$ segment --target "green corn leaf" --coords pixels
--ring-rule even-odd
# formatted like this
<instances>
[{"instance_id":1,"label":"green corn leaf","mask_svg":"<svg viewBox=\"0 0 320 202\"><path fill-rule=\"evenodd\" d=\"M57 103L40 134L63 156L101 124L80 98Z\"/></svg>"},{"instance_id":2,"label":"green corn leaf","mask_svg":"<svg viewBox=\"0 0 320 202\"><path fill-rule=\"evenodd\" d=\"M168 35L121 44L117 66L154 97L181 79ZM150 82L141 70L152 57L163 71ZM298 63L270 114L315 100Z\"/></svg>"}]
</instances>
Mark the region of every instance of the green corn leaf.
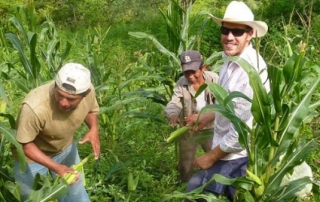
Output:
<instances>
[{"instance_id":1,"label":"green corn leaf","mask_svg":"<svg viewBox=\"0 0 320 202\"><path fill-rule=\"evenodd\" d=\"M283 122L281 123L285 125L280 125L280 128L283 129L279 134L279 143L280 145L277 151L277 156L279 156L284 152L285 152L291 141L294 136L298 130L303 120L307 115L309 112L309 106L310 100L320 81L320 77L319 76L315 82L314 82L312 86L309 87L309 91L308 92L293 110L288 116L287 120L281 121Z\"/></svg>"},{"instance_id":2,"label":"green corn leaf","mask_svg":"<svg viewBox=\"0 0 320 202\"><path fill-rule=\"evenodd\" d=\"M296 193L303 189L307 185L313 182L311 180L309 177L305 177L303 178L302 178L289 182L289 184L285 186L279 187L271 194L271 197L268 197L266 201L266 202L283 201L287 201L291 199L296 198Z\"/></svg>"},{"instance_id":3,"label":"green corn leaf","mask_svg":"<svg viewBox=\"0 0 320 202\"><path fill-rule=\"evenodd\" d=\"M92 153L85 158L79 163L73 166L73 170L74 169L78 171L81 172L81 170L84 165L89 159L94 157L94 154Z\"/></svg>"},{"instance_id":4,"label":"green corn leaf","mask_svg":"<svg viewBox=\"0 0 320 202\"><path fill-rule=\"evenodd\" d=\"M282 112L281 92L280 87L281 89L281 81L283 73L282 74L282 69L281 69L277 67L269 67L268 70L268 76L269 74L271 92L273 100L274 107L277 114L281 114Z\"/></svg>"},{"instance_id":5,"label":"green corn leaf","mask_svg":"<svg viewBox=\"0 0 320 202\"><path fill-rule=\"evenodd\" d=\"M210 105L208 105L201 109L200 114L211 112L214 112L219 113L228 119L232 122L236 131L238 132L239 136L239 141L243 148L245 148L250 156L249 137L250 132L251 134L251 129L247 126L245 122L238 117L234 112L231 112L224 107L220 105L214 104Z\"/></svg>"},{"instance_id":6,"label":"green corn leaf","mask_svg":"<svg viewBox=\"0 0 320 202\"><path fill-rule=\"evenodd\" d=\"M285 174L292 170L295 166L300 165L302 162L310 153L312 151L317 147L317 143L313 140L306 142L302 139L299 144L295 147L289 150L291 151L288 155L285 162L284 162L279 166L274 174L270 176L269 180L266 186L265 193L268 194L273 192L278 189Z\"/></svg>"},{"instance_id":7,"label":"green corn leaf","mask_svg":"<svg viewBox=\"0 0 320 202\"><path fill-rule=\"evenodd\" d=\"M271 116L271 112L270 105L265 87L263 85L261 79L257 79L261 77L260 76L256 69L255 69L245 60L239 57L229 57L231 58L227 59L235 62L239 64L247 73L249 77L250 86L252 87L254 93L252 103L252 113L256 122L261 125L268 124L270 127ZM269 132L271 135L271 130Z\"/></svg>"},{"instance_id":8,"label":"green corn leaf","mask_svg":"<svg viewBox=\"0 0 320 202\"><path fill-rule=\"evenodd\" d=\"M293 78L292 80L294 73L294 69L295 61L296 61L298 56L297 55L296 53L293 53L291 57L287 60L283 67L283 74L285 81L285 83L289 85L292 82Z\"/></svg>"},{"instance_id":9,"label":"green corn leaf","mask_svg":"<svg viewBox=\"0 0 320 202\"><path fill-rule=\"evenodd\" d=\"M270 144L274 146L278 146L278 144L273 138L271 128L271 105L269 101L268 96L266 89L263 85L261 79L256 79L261 77L260 76L256 69L255 69L245 60L239 57L230 57L225 60L230 60L235 62L241 66L247 73L249 77L250 86L251 86L253 90L253 94L252 105L251 109L255 122L259 124L260 125L264 125L266 130L266 134L268 138Z\"/></svg>"},{"instance_id":10,"label":"green corn leaf","mask_svg":"<svg viewBox=\"0 0 320 202\"><path fill-rule=\"evenodd\" d=\"M24 52L24 50L23 46L21 42L17 36L11 33L9 33L5 35L10 41L15 49L17 50L20 58L21 63L22 63L25 70L27 74L33 78L35 78L34 77L31 64L27 58Z\"/></svg>"},{"instance_id":11,"label":"green corn leaf","mask_svg":"<svg viewBox=\"0 0 320 202\"><path fill-rule=\"evenodd\" d=\"M228 111L233 112L234 112L234 107L232 102L227 102L226 104L225 100L228 96L228 93L223 87L218 84L214 83L210 83L206 84L210 90L214 95L217 102L221 105L225 106Z\"/></svg>"},{"instance_id":12,"label":"green corn leaf","mask_svg":"<svg viewBox=\"0 0 320 202\"><path fill-rule=\"evenodd\" d=\"M16 28L21 35L22 35L25 42L29 42L28 41L27 31L24 28L20 21L15 17L13 17L9 19ZM29 43L25 43L28 45L29 47Z\"/></svg>"},{"instance_id":13,"label":"green corn leaf","mask_svg":"<svg viewBox=\"0 0 320 202\"><path fill-rule=\"evenodd\" d=\"M176 66L180 66L180 62L181 63L177 56L172 52L167 49L152 35L141 32L129 32L129 35L139 38L146 38L151 40L159 51L164 54L170 57L175 64Z\"/></svg>"},{"instance_id":14,"label":"green corn leaf","mask_svg":"<svg viewBox=\"0 0 320 202\"><path fill-rule=\"evenodd\" d=\"M230 101L232 104L231 100L232 102L232 99L237 98L242 98L248 101L248 102L252 102L252 100L244 94L238 91L234 91L232 92L224 99L224 103L222 104L227 105Z\"/></svg>"},{"instance_id":15,"label":"green corn leaf","mask_svg":"<svg viewBox=\"0 0 320 202\"><path fill-rule=\"evenodd\" d=\"M6 181L4 184L5 188L10 191L11 194L19 201L23 201L22 198L21 193L21 189L19 184L17 183L12 182L10 181Z\"/></svg>"},{"instance_id":16,"label":"green corn leaf","mask_svg":"<svg viewBox=\"0 0 320 202\"><path fill-rule=\"evenodd\" d=\"M1 97L10 108L10 103L8 97L7 98L6 93L4 89L3 84L4 83L0 82L0 95Z\"/></svg>"},{"instance_id":17,"label":"green corn leaf","mask_svg":"<svg viewBox=\"0 0 320 202\"><path fill-rule=\"evenodd\" d=\"M20 171L23 172L25 171L25 165L26 167L25 161L26 163L26 158L21 145L15 138L15 135L16 131L12 129L8 129L3 123L0 123L0 130L7 140L16 147L19 161L20 163Z\"/></svg>"},{"instance_id":18,"label":"green corn leaf","mask_svg":"<svg viewBox=\"0 0 320 202\"><path fill-rule=\"evenodd\" d=\"M283 74L285 78L286 85L282 92L283 97L284 96L289 93L289 92L294 85L295 82L299 82L297 83L299 84L301 80L301 72L306 60L304 59L305 53L303 52L298 55L295 53L288 59L283 68Z\"/></svg>"},{"instance_id":19,"label":"green corn leaf","mask_svg":"<svg viewBox=\"0 0 320 202\"><path fill-rule=\"evenodd\" d=\"M38 81L38 77L40 70L40 64L37 58L36 50L37 44L37 34L35 33L28 33L29 44L30 50L30 65L34 81Z\"/></svg>"},{"instance_id":20,"label":"green corn leaf","mask_svg":"<svg viewBox=\"0 0 320 202\"><path fill-rule=\"evenodd\" d=\"M205 83L201 85L197 91L195 95L195 98L199 96L207 87L208 85Z\"/></svg>"}]
</instances>

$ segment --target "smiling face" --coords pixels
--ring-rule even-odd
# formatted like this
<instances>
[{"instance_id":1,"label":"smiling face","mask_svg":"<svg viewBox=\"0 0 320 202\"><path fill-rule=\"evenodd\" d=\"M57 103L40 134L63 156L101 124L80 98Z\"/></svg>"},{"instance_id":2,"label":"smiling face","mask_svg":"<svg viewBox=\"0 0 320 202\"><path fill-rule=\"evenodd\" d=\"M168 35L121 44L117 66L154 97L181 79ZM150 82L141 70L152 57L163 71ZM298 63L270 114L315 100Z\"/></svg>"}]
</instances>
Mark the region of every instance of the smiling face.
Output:
<instances>
[{"instance_id":1,"label":"smiling face","mask_svg":"<svg viewBox=\"0 0 320 202\"><path fill-rule=\"evenodd\" d=\"M74 94L70 94L62 90L57 87L55 87L54 93L56 103L57 101L58 106L61 111L67 112L71 111L76 108L83 98L83 96L81 95Z\"/></svg>"},{"instance_id":2,"label":"smiling face","mask_svg":"<svg viewBox=\"0 0 320 202\"><path fill-rule=\"evenodd\" d=\"M253 31L248 29L247 25L231 23L227 22L223 22L221 30L221 40L224 51L227 55L232 56L239 56L243 51L249 44L252 37Z\"/></svg>"},{"instance_id":3,"label":"smiling face","mask_svg":"<svg viewBox=\"0 0 320 202\"><path fill-rule=\"evenodd\" d=\"M188 70L183 72L184 75L187 79L189 83L194 84L200 84L200 85L204 83L203 73L203 69L199 69L195 71L193 70Z\"/></svg>"}]
</instances>

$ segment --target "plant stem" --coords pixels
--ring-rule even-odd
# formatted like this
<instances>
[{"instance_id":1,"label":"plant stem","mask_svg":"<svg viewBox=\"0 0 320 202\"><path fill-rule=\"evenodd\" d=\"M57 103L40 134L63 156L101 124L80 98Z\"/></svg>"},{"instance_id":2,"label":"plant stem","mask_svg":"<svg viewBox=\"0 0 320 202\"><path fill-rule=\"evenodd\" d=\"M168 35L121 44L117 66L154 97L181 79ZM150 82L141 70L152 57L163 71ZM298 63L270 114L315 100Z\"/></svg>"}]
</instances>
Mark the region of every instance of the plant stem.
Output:
<instances>
[{"instance_id":1,"label":"plant stem","mask_svg":"<svg viewBox=\"0 0 320 202\"><path fill-rule=\"evenodd\" d=\"M268 160L269 164L267 168L265 179L265 182L268 182L268 180L271 174L271 163L270 163L274 157L275 149L275 147L271 145L270 147L269 154L269 158ZM275 141L277 138L277 133L279 126L280 118L277 114L275 121L275 124L273 133L273 137L272 137Z\"/></svg>"}]
</instances>

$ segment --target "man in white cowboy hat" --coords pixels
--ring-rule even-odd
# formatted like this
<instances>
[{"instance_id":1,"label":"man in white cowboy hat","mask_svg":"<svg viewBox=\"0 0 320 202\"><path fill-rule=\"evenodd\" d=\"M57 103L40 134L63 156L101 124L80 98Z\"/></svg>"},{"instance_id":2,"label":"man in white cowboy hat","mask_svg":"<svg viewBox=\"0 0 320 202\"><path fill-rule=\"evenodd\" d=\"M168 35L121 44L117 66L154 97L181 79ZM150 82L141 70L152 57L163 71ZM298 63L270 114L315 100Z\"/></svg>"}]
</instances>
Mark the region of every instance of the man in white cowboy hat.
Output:
<instances>
[{"instance_id":1,"label":"man in white cowboy hat","mask_svg":"<svg viewBox=\"0 0 320 202\"><path fill-rule=\"evenodd\" d=\"M195 159L194 164L201 169L189 181L186 191L188 192L195 189L209 181L214 174L220 174L226 177L231 178L239 177L245 175L245 171L248 161L246 150L241 147L238 140L238 135L232 123L225 117L217 113L215 116L214 131L212 150ZM269 83L267 79L266 63L261 56L257 54L256 50L252 47L251 39L255 37L262 37L267 33L268 27L263 21L254 21L254 16L252 12L245 3L237 1L232 1L227 7L223 19L212 16L213 20L220 26L221 36L221 41L224 52L222 57L234 56L238 56L244 59L252 65L260 74L262 82L264 82L266 89L269 90ZM253 91L249 83L249 77L242 67L238 63L226 61L221 68L219 78L219 84L229 92L238 91L243 93L251 99L253 96ZM232 100L236 114L251 128L252 122L251 103L241 98L236 98ZM216 183L212 183L204 189L217 195L224 195L232 202L235 191L234 187ZM200 117L200 121L199 125L204 125L210 118L205 119ZM205 201L203 198L197 201Z\"/></svg>"}]
</instances>

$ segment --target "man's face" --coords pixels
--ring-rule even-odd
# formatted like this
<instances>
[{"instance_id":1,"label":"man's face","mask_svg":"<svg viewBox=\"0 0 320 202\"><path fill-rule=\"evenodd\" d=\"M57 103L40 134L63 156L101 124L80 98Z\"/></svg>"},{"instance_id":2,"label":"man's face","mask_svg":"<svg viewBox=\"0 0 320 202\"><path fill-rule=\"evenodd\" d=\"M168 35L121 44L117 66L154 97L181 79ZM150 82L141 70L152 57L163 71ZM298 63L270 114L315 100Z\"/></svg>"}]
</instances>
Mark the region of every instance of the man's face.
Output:
<instances>
[{"instance_id":1,"label":"man's face","mask_svg":"<svg viewBox=\"0 0 320 202\"><path fill-rule=\"evenodd\" d=\"M60 110L66 112L72 111L72 110L76 108L83 98L84 97L80 95L76 95L70 94L62 90L57 87L55 87L55 99L57 103Z\"/></svg>"},{"instance_id":2,"label":"man's face","mask_svg":"<svg viewBox=\"0 0 320 202\"><path fill-rule=\"evenodd\" d=\"M249 31L247 26L242 24L238 24L226 22L223 22L223 24L221 30L221 40L224 51L227 55L232 56L239 56L248 45L252 37L253 31L251 30Z\"/></svg>"},{"instance_id":3,"label":"man's face","mask_svg":"<svg viewBox=\"0 0 320 202\"><path fill-rule=\"evenodd\" d=\"M202 69L198 69L197 71L189 70L183 72L184 76L187 78L188 82L192 84L201 83L203 81L203 77L202 73L203 73Z\"/></svg>"}]
</instances>

